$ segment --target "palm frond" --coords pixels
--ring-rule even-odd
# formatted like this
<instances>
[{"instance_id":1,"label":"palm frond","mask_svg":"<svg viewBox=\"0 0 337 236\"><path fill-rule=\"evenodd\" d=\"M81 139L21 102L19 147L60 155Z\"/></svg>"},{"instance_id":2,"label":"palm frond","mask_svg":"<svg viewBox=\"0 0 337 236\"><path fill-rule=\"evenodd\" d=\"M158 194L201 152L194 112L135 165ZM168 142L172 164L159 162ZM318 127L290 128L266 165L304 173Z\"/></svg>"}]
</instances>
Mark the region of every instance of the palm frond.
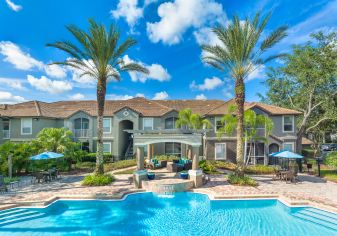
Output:
<instances>
[{"instance_id":1,"label":"palm frond","mask_svg":"<svg viewBox=\"0 0 337 236\"><path fill-rule=\"evenodd\" d=\"M270 48L272 47L281 40L287 36L287 34L286 32L288 28L287 26L281 26L275 30L267 37L262 41L260 48L261 51L265 51L265 50Z\"/></svg>"}]
</instances>

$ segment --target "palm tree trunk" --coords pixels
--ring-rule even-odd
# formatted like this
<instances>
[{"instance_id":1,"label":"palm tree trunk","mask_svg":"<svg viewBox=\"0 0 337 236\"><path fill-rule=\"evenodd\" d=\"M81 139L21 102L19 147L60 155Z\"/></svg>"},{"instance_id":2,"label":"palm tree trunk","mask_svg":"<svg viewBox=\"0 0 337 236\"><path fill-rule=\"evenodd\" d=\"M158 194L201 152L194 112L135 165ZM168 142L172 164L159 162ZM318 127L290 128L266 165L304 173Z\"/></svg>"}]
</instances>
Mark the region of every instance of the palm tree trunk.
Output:
<instances>
[{"instance_id":1,"label":"palm tree trunk","mask_svg":"<svg viewBox=\"0 0 337 236\"><path fill-rule=\"evenodd\" d=\"M97 107L98 111L97 122L97 148L96 161L96 165L95 174L103 174L104 172L103 159L103 123L104 107L105 103L106 87L106 78L101 78L98 80L97 87Z\"/></svg>"},{"instance_id":2,"label":"palm tree trunk","mask_svg":"<svg viewBox=\"0 0 337 236\"><path fill-rule=\"evenodd\" d=\"M244 130L244 113L245 93L245 88L243 78L237 78L235 81L235 101L237 108L237 148L236 153L237 151L237 157L236 157L238 169L238 174L241 175L243 174L244 164L244 144L243 140Z\"/></svg>"}]
</instances>

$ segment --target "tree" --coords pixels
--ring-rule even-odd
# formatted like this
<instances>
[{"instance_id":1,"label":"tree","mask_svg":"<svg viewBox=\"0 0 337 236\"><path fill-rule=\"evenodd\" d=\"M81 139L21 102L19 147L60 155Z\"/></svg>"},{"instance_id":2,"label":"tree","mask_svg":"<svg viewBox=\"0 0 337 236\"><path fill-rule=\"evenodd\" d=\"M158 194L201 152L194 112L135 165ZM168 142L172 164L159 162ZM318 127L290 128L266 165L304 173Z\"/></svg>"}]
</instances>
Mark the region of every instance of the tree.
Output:
<instances>
[{"instance_id":1,"label":"tree","mask_svg":"<svg viewBox=\"0 0 337 236\"><path fill-rule=\"evenodd\" d=\"M331 122L335 123L337 120L337 52L336 48L337 42L337 32L326 34L318 33L310 35L314 42L309 41L304 45L298 45L293 47L292 53L285 58L284 65L276 68L271 68L267 74L267 78L266 82L268 90L265 97L261 98L269 103L298 110L302 113L297 125L298 129L297 134L297 151L301 151L301 141L303 134L307 134L313 132L320 132L319 127L328 125L327 122Z\"/></svg>"},{"instance_id":2,"label":"tree","mask_svg":"<svg viewBox=\"0 0 337 236\"><path fill-rule=\"evenodd\" d=\"M267 37L260 41L263 32L270 18L271 14L261 17L258 12L253 19L246 18L245 21L240 21L239 16L234 16L232 21L227 25L221 25L212 29L221 43L215 46L209 45L203 45L202 49L205 54L203 60L207 63L223 72L227 72L235 81L235 101L237 108L237 125L236 129L237 133L237 145L236 156L237 154L238 171L243 171L244 163L244 147L243 143L244 129L244 114L245 92L245 86L244 81L251 73L262 65L272 60L281 56L281 54L262 57L265 52L286 36L286 31L287 27L283 26L278 28L270 33Z\"/></svg>"},{"instance_id":3,"label":"tree","mask_svg":"<svg viewBox=\"0 0 337 236\"><path fill-rule=\"evenodd\" d=\"M198 113L193 113L191 109L187 108L179 111L178 119L176 122L176 127L179 128L184 128L196 130L200 130L206 128L206 129L211 127L211 124L209 120L201 117ZM202 138L203 142L203 154L205 157L206 153L206 142L204 138ZM194 162L193 166L195 166L195 169L198 164ZM202 132L203 137L205 134L205 132Z\"/></svg>"},{"instance_id":4,"label":"tree","mask_svg":"<svg viewBox=\"0 0 337 236\"><path fill-rule=\"evenodd\" d=\"M182 127L190 129L199 130L205 128L203 127L210 128L211 126L211 124L209 120L202 118L199 114L195 113L193 113L191 109L187 108L188 109L184 109L179 112L178 119L176 122L176 127L178 128L182 128Z\"/></svg>"},{"instance_id":5,"label":"tree","mask_svg":"<svg viewBox=\"0 0 337 236\"><path fill-rule=\"evenodd\" d=\"M36 139L32 141L32 147L34 147L36 153L48 151L56 152L64 154L66 162L68 163L68 167L70 168L73 161L78 161L84 154L80 147L80 143L72 142L73 136L71 131L65 128L43 128L37 135Z\"/></svg>"},{"instance_id":6,"label":"tree","mask_svg":"<svg viewBox=\"0 0 337 236\"><path fill-rule=\"evenodd\" d=\"M262 141L267 142L267 138L271 133L273 129L274 125L272 120L268 117L263 115L256 114L253 110L246 110L244 113L244 139L245 143L249 143L250 144L248 152L248 155L244 156L244 165L248 164L251 157L252 146L254 142L258 141ZM222 117L221 122L223 126L218 130L217 137L221 137L226 134L231 136L234 132L238 122L238 117L233 113L237 110L235 106L230 106L227 114ZM263 127L266 131L261 135L259 132L259 128Z\"/></svg>"},{"instance_id":7,"label":"tree","mask_svg":"<svg viewBox=\"0 0 337 236\"><path fill-rule=\"evenodd\" d=\"M108 31L103 24L98 24L93 19L89 19L89 32L84 31L73 25L67 26L68 31L72 34L77 41L78 46L68 41L58 42L47 45L49 46L57 48L67 53L71 58L61 62L55 62L52 64L56 64L68 66L80 71L82 76L89 76L97 80L97 85L96 93L97 97L97 148L96 165L95 174L104 174L103 159L103 118L105 105L106 89L109 78L110 79L120 81L120 72L132 71L148 73L147 69L140 65L135 63L125 63L122 57L130 47L136 44L135 40L131 38L127 38L124 42L120 43L120 33L115 25L111 24Z\"/></svg>"}]
</instances>

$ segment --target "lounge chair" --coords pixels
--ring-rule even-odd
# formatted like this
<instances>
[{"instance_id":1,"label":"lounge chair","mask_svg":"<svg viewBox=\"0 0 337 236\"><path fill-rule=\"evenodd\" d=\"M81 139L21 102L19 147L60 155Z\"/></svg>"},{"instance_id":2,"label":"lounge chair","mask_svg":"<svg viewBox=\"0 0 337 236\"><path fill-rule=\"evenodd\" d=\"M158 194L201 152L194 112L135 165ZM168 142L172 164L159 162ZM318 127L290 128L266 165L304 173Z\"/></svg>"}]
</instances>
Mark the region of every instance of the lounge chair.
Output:
<instances>
[{"instance_id":1,"label":"lounge chair","mask_svg":"<svg viewBox=\"0 0 337 236\"><path fill-rule=\"evenodd\" d=\"M8 189L4 181L4 176L0 175L0 193L5 192L9 191L8 190Z\"/></svg>"},{"instance_id":2,"label":"lounge chair","mask_svg":"<svg viewBox=\"0 0 337 236\"><path fill-rule=\"evenodd\" d=\"M163 167L162 164L162 162L159 162L155 157L153 160L152 158L148 164L149 168L152 169L158 169Z\"/></svg>"}]
</instances>

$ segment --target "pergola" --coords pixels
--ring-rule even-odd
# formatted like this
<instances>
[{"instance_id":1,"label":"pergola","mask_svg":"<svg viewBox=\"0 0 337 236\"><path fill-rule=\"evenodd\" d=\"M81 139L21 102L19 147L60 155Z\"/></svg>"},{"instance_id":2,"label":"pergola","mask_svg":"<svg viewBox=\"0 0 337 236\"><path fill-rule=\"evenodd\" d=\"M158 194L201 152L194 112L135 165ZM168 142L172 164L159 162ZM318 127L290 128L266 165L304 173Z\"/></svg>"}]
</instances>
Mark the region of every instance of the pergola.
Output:
<instances>
[{"instance_id":1,"label":"pergola","mask_svg":"<svg viewBox=\"0 0 337 236\"><path fill-rule=\"evenodd\" d=\"M192 170L189 171L190 178L194 180L194 183L196 187L200 186L202 182L202 171L199 169L198 160L200 148L202 145L202 134L206 130L194 130L174 129L166 130L159 129L155 130L124 130L133 135L133 139L134 145L136 149L137 169L134 174L135 179L135 183L137 187L141 187L141 181L147 178L147 172L144 168L144 147L150 144L170 142L177 142L186 144L192 146L191 155L193 158L192 166Z\"/></svg>"}]
</instances>

